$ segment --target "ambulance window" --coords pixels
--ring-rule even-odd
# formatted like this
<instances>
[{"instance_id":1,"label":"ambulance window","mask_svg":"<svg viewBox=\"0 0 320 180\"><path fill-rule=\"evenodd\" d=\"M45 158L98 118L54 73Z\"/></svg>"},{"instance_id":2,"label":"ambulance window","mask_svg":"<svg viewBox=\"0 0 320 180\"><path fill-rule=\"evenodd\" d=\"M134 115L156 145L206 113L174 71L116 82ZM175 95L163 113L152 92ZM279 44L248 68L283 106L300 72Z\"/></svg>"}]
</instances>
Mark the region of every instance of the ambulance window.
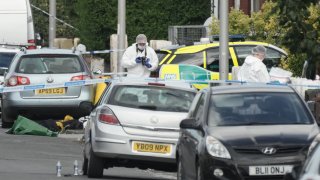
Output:
<instances>
[{"instance_id":1,"label":"ambulance window","mask_svg":"<svg viewBox=\"0 0 320 180\"><path fill-rule=\"evenodd\" d=\"M210 48L212 49L207 49L207 70L215 72L219 72L219 48ZM233 62L231 58L229 51L228 53L229 64L228 68L230 73L231 71L231 70L233 66Z\"/></svg>"},{"instance_id":2,"label":"ambulance window","mask_svg":"<svg viewBox=\"0 0 320 180\"><path fill-rule=\"evenodd\" d=\"M198 52L196 53L181 54L177 54L175 58L171 63L172 64L190 64L197 65L199 66L203 64L203 52Z\"/></svg>"}]
</instances>

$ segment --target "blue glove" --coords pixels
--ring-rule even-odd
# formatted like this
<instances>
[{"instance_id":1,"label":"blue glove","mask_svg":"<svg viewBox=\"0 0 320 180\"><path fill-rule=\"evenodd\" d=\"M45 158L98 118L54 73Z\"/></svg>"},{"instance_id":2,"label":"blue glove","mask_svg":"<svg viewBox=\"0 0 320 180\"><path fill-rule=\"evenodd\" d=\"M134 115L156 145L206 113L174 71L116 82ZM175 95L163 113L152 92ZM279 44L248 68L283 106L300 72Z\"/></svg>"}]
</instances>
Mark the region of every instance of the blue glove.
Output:
<instances>
[{"instance_id":1,"label":"blue glove","mask_svg":"<svg viewBox=\"0 0 320 180\"><path fill-rule=\"evenodd\" d=\"M148 57L145 61L144 63L143 61L143 66L144 64L147 68L151 68L152 66L150 63L150 59Z\"/></svg>"},{"instance_id":2,"label":"blue glove","mask_svg":"<svg viewBox=\"0 0 320 180\"><path fill-rule=\"evenodd\" d=\"M136 63L141 63L142 61L142 57L138 57L135 59Z\"/></svg>"}]
</instances>

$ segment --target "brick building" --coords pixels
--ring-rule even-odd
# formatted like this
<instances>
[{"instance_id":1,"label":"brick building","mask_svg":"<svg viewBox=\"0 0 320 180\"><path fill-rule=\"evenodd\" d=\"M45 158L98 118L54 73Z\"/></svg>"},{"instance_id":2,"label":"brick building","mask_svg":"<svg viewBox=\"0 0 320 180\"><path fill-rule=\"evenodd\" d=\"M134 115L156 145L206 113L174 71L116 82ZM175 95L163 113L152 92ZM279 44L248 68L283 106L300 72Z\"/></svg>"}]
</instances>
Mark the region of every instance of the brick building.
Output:
<instances>
[{"instance_id":1,"label":"brick building","mask_svg":"<svg viewBox=\"0 0 320 180\"><path fill-rule=\"evenodd\" d=\"M266 0L229 0L229 10L230 10L232 6L233 8L242 10L245 14L251 15L251 12L255 12L260 10L262 5ZM219 16L219 1L221 0L211 0L212 9L211 9L214 16L218 18Z\"/></svg>"}]
</instances>

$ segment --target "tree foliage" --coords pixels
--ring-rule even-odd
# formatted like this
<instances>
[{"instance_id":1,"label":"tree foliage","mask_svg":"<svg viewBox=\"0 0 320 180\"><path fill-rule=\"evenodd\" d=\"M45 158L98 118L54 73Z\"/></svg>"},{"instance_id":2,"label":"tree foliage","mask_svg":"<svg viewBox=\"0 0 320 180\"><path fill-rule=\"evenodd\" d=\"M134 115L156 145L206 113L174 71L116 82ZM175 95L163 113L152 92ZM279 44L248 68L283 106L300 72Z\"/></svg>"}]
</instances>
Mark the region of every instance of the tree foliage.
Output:
<instances>
[{"instance_id":1,"label":"tree foliage","mask_svg":"<svg viewBox=\"0 0 320 180\"><path fill-rule=\"evenodd\" d=\"M74 25L77 20L77 14L75 13L76 9L75 8L75 4L76 0L56 0L56 16L60 19L67 23L72 25L73 27ZM35 32L41 33L43 36L43 38L48 39L49 20L49 16L41 11L38 10L34 8L32 8L33 18L34 20ZM77 30L74 29L67 26L63 23L56 21L56 37L63 37L70 38L74 37L77 33ZM49 0L30 0L31 4L39 8L48 13L49 13Z\"/></svg>"}]
</instances>

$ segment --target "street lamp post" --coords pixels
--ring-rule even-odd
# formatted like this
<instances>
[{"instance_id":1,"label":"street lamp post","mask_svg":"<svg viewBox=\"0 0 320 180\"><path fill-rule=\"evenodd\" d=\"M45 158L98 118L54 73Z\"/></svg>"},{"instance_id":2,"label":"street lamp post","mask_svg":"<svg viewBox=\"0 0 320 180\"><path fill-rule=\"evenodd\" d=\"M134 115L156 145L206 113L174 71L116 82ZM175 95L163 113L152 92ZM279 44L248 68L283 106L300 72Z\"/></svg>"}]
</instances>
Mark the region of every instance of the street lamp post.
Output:
<instances>
[{"instance_id":1,"label":"street lamp post","mask_svg":"<svg viewBox=\"0 0 320 180\"><path fill-rule=\"evenodd\" d=\"M228 64L228 55L229 50L228 45L229 41L228 36L229 35L228 30L228 8L229 0L221 0L219 1L220 7L220 32L219 37L220 35L219 41L220 45L219 52L220 61L219 59L219 79L222 80L227 80L228 78L229 71Z\"/></svg>"},{"instance_id":2,"label":"street lamp post","mask_svg":"<svg viewBox=\"0 0 320 180\"><path fill-rule=\"evenodd\" d=\"M126 25L125 21L126 9L126 0L118 0L118 33L117 31L118 37L118 48L117 65L117 72L123 72L124 70L121 66L121 59L124 52L122 50L126 49L125 48L125 39Z\"/></svg>"}]
</instances>

